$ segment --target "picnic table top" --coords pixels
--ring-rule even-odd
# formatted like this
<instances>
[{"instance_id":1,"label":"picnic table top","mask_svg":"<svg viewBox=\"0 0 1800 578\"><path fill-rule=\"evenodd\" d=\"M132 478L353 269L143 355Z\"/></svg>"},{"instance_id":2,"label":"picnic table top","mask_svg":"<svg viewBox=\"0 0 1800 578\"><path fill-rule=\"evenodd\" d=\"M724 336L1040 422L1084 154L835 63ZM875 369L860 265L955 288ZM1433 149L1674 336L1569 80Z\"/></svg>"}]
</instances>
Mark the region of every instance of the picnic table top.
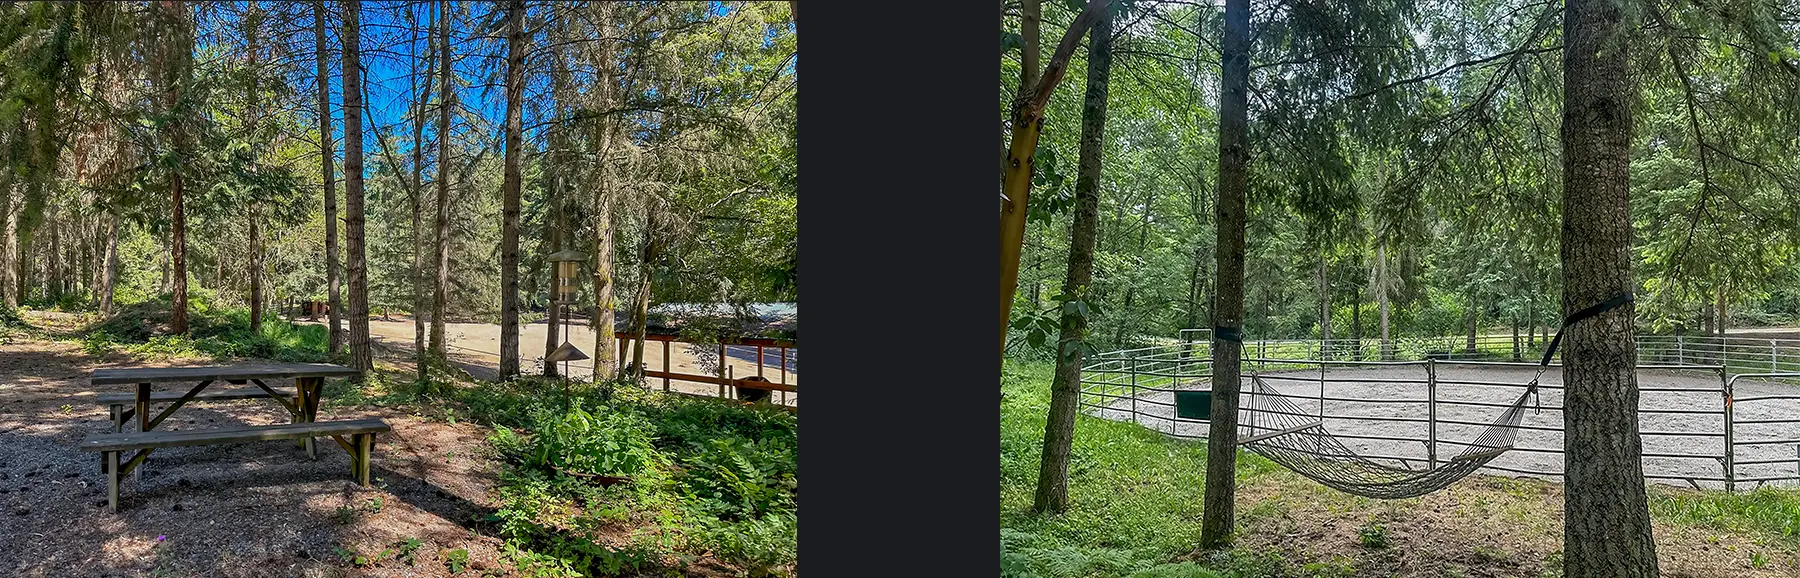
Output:
<instances>
[{"instance_id":1,"label":"picnic table top","mask_svg":"<svg viewBox=\"0 0 1800 578\"><path fill-rule=\"evenodd\" d=\"M227 365L171 367L107 368L93 371L89 382L94 385L125 384L192 381L306 377L346 377L358 375L356 370L339 365L320 363L251 363Z\"/></svg>"}]
</instances>

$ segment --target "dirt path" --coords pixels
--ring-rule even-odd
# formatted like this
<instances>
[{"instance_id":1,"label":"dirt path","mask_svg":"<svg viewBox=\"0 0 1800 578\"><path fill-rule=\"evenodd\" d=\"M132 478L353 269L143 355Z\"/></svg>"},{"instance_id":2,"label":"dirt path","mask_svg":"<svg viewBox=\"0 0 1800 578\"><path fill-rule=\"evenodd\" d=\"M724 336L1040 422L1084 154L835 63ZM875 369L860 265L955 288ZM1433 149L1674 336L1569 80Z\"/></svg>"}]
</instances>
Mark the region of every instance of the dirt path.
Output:
<instances>
[{"instance_id":1,"label":"dirt path","mask_svg":"<svg viewBox=\"0 0 1800 578\"><path fill-rule=\"evenodd\" d=\"M492 379L497 375L499 343L499 326L495 324L469 323L446 323L449 355L455 363L477 378ZM414 325L410 319L397 316L392 320L370 319L371 336L379 344L392 349L398 357L409 357L413 349ZM541 373L547 324L538 323L521 326L522 371L534 374ZM703 368L700 359L681 345L672 345L669 349L669 369L675 373L712 374L711 370ZM740 378L759 374L754 348L735 348L728 353L732 375ZM704 383L671 381L671 390L703 395L718 395L718 386ZM761 374L771 381L780 382L782 365L775 350L766 350ZM585 327L575 327L569 334L569 340L591 356L594 345L594 334ZM653 341L645 352L645 366L652 369L664 368L664 353L661 345ZM577 379L592 376L592 362L584 360L569 363L569 374ZM787 384L798 385L799 374L797 355L789 361L785 378ZM786 393L786 405L797 405L797 393ZM652 379L651 386L660 387L661 381ZM783 393L776 393L778 402ZM309 323L298 319L295 323Z\"/></svg>"},{"instance_id":2,"label":"dirt path","mask_svg":"<svg viewBox=\"0 0 1800 578\"><path fill-rule=\"evenodd\" d=\"M125 358L99 359L70 344L14 336L0 350L0 545L0 575L27 577L68 576L449 576L439 550L467 549L474 568L499 572L498 539L478 534L471 520L492 510L489 492L499 466L488 456L484 427L428 421L391 408L325 409L322 419L385 418L394 430L378 439L373 458L375 488L364 489L351 482L348 456L324 439L314 461L290 441L160 449L140 469L139 479L123 483L119 513L105 511L105 483L95 455L75 449L81 438L108 430L107 409L94 403L100 389L87 385L87 375L98 367L135 365ZM287 422L287 413L267 400L188 404L161 427L171 430ZM356 553L371 558L410 539L420 540L411 566L393 557L363 568L352 565Z\"/></svg>"}]
</instances>

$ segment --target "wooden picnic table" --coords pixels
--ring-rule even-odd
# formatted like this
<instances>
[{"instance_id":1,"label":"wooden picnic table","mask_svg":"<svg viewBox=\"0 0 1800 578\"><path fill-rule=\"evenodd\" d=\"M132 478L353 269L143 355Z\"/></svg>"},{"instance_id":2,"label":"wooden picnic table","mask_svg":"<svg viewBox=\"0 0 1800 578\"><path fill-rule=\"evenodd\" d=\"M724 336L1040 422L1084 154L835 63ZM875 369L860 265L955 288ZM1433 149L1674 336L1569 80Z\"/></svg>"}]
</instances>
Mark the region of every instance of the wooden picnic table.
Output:
<instances>
[{"instance_id":1,"label":"wooden picnic table","mask_svg":"<svg viewBox=\"0 0 1800 578\"><path fill-rule=\"evenodd\" d=\"M99 385L136 384L132 408L113 416L116 431L122 430L122 424L135 416L141 432L149 432L178 409L202 394L207 387L217 382L252 383L265 392L293 416L293 423L316 422L318 402L324 379L328 377L350 377L360 374L356 370L338 365L319 363L256 363L245 364L179 367L112 368L95 370L90 376L90 384ZM152 401L152 383L196 383L187 393L175 399L153 418L149 413L149 405ZM290 396L277 392L263 380L290 379L295 380L296 394L290 402ZM309 456L316 456L311 438L301 440Z\"/></svg>"}]
</instances>

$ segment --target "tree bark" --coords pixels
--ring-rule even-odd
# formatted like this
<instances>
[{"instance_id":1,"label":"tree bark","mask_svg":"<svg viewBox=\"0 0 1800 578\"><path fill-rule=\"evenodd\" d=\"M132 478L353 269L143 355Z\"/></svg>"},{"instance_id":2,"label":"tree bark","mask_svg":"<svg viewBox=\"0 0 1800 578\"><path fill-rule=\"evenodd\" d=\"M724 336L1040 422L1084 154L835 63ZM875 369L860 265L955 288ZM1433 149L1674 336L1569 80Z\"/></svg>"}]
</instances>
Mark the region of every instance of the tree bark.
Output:
<instances>
[{"instance_id":1,"label":"tree bark","mask_svg":"<svg viewBox=\"0 0 1800 578\"><path fill-rule=\"evenodd\" d=\"M662 257L663 243L660 237L660 217L658 209L652 201L646 204L645 230L640 252L639 286L632 321L632 325L635 342L633 349L632 375L641 379L644 371L643 360L647 334L647 313L652 296L654 265Z\"/></svg>"},{"instance_id":2,"label":"tree bark","mask_svg":"<svg viewBox=\"0 0 1800 578\"><path fill-rule=\"evenodd\" d=\"M612 116L596 119L593 126L598 146L595 169L592 217L596 233L594 261L595 305L590 325L595 334L595 346L592 354L595 383L616 375L619 369L615 331L615 316L614 253L616 249L613 221L613 173L610 156L614 135ZM612 108L614 79L612 65L616 57L612 42L602 42L598 48L598 60L602 65L594 91L597 109ZM614 4L605 2L594 4L598 23L610 30L614 23Z\"/></svg>"},{"instance_id":3,"label":"tree bark","mask_svg":"<svg viewBox=\"0 0 1800 578\"><path fill-rule=\"evenodd\" d=\"M1390 339L1390 302L1389 289L1391 285L1388 270L1388 262L1384 245L1376 245L1376 294L1379 313L1380 327L1380 334L1379 359L1383 361L1390 361L1394 357L1392 345Z\"/></svg>"},{"instance_id":4,"label":"tree bark","mask_svg":"<svg viewBox=\"0 0 1800 578\"><path fill-rule=\"evenodd\" d=\"M1639 395L1635 369L1634 306L1629 303L1567 328L1563 350L1565 394L1565 495L1564 575L1584 577L1656 577L1659 573L1645 491L1638 419ZM1637 91L1628 71L1631 24L1624 0L1573 0L1564 10L1564 109L1562 130L1565 180L1561 240L1565 316L1633 290L1628 178L1632 133L1631 107Z\"/></svg>"},{"instance_id":5,"label":"tree bark","mask_svg":"<svg viewBox=\"0 0 1800 578\"><path fill-rule=\"evenodd\" d=\"M110 316L113 310L114 298L114 288L116 283L118 268L117 248L118 240L118 216L110 206L107 211L106 240L103 259L102 274L99 286L99 311L102 317Z\"/></svg>"},{"instance_id":6,"label":"tree bark","mask_svg":"<svg viewBox=\"0 0 1800 578\"><path fill-rule=\"evenodd\" d=\"M45 220L49 234L49 245L47 253L48 260L43 281L43 291L46 301L53 303L57 302L61 296L64 264L63 255L64 250L56 205L50 202L46 208L47 215Z\"/></svg>"},{"instance_id":7,"label":"tree bark","mask_svg":"<svg viewBox=\"0 0 1800 578\"><path fill-rule=\"evenodd\" d=\"M1477 352L1477 337L1480 313L1477 297L1471 295L1467 315L1465 352L1470 354Z\"/></svg>"},{"instance_id":8,"label":"tree bark","mask_svg":"<svg viewBox=\"0 0 1800 578\"><path fill-rule=\"evenodd\" d=\"M18 223L21 202L12 191L13 188L9 182L4 191L7 202L4 213L4 237L0 239L0 294L4 294L4 305L9 309L18 307L21 300L19 293L18 265L22 262L19 256L20 249Z\"/></svg>"},{"instance_id":9,"label":"tree bark","mask_svg":"<svg viewBox=\"0 0 1800 578\"><path fill-rule=\"evenodd\" d=\"M170 175L171 205L171 248L172 306L170 331L175 334L188 334L188 282L186 264L184 185L179 168ZM162 5L172 31L168 41L173 43L168 56L165 84L165 106L170 110L176 109L182 87L186 86L189 75L193 41L187 22L188 6L184 0L165 0ZM177 119L171 126L177 155L187 152L184 123Z\"/></svg>"},{"instance_id":10,"label":"tree bark","mask_svg":"<svg viewBox=\"0 0 1800 578\"><path fill-rule=\"evenodd\" d=\"M1244 315L1244 277L1245 225L1249 148L1247 118L1247 97L1250 43L1250 9L1248 0L1226 0L1223 30L1219 147L1219 192L1216 212L1217 233L1214 326L1226 328L1242 328ZM1216 331L1212 346L1212 395L1201 545L1205 549L1223 548L1231 543L1234 518L1236 448L1242 342L1219 338Z\"/></svg>"},{"instance_id":11,"label":"tree bark","mask_svg":"<svg viewBox=\"0 0 1800 578\"><path fill-rule=\"evenodd\" d=\"M327 282L328 350L334 356L343 350L345 338L342 321L342 304L340 296L340 270L337 225L337 215L333 134L329 95L329 77L325 4L324 0L315 0L313 5L315 20L314 26L317 68L317 78L321 157L325 221L325 263Z\"/></svg>"},{"instance_id":12,"label":"tree bark","mask_svg":"<svg viewBox=\"0 0 1800 578\"><path fill-rule=\"evenodd\" d=\"M1319 256L1317 276L1319 296L1319 321L1321 340L1320 359L1330 359L1331 335L1331 301L1327 258L1325 253L1322 249Z\"/></svg>"},{"instance_id":13,"label":"tree bark","mask_svg":"<svg viewBox=\"0 0 1800 578\"><path fill-rule=\"evenodd\" d=\"M343 94L345 117L345 182L346 240L349 308L349 343L352 368L366 373L373 369L372 364L365 241L364 177L362 119L364 112L360 55L359 0L345 1L342 33L343 55Z\"/></svg>"},{"instance_id":14,"label":"tree bark","mask_svg":"<svg viewBox=\"0 0 1800 578\"><path fill-rule=\"evenodd\" d=\"M1021 0L1021 56L1020 83L1015 98L1023 98L1037 82L1039 75L1039 65L1041 53L1041 0ZM1002 182L1003 187L1010 149L1003 140L1000 158ZM1002 126L1004 132L1005 128L1004 122Z\"/></svg>"},{"instance_id":15,"label":"tree bark","mask_svg":"<svg viewBox=\"0 0 1800 578\"><path fill-rule=\"evenodd\" d=\"M1091 281L1098 213L1098 197L1102 170L1112 45L1111 10L1094 23L1090 31L1086 90L1083 108L1075 211L1070 230L1071 241L1063 295L1086 302ZM1056 355L1056 365L1033 510L1041 512L1060 512L1067 508L1068 467L1080 392L1080 376L1088 322L1086 315L1063 308L1060 322L1061 328Z\"/></svg>"},{"instance_id":16,"label":"tree bark","mask_svg":"<svg viewBox=\"0 0 1800 578\"><path fill-rule=\"evenodd\" d=\"M1716 299L1715 303L1716 309L1715 320L1716 335L1722 338L1726 335L1727 322L1728 316L1726 290L1722 284L1716 291Z\"/></svg>"},{"instance_id":17,"label":"tree bark","mask_svg":"<svg viewBox=\"0 0 1800 578\"><path fill-rule=\"evenodd\" d=\"M430 325L429 347L433 361L442 362L446 355L446 332L445 321L450 263L449 252L449 199L451 147L450 119L453 106L453 88L451 46L449 35L451 14L449 0L440 0L438 17L439 116L436 130L439 148L435 222L435 276L432 293L432 309Z\"/></svg>"},{"instance_id":18,"label":"tree bark","mask_svg":"<svg viewBox=\"0 0 1800 578\"><path fill-rule=\"evenodd\" d=\"M426 311L428 304L425 275L425 252L422 241L423 215L423 136L425 107L430 90L429 77L422 92L417 82L422 72L417 67L420 59L413 58L414 67L409 75L411 95L413 99L412 183L410 199L411 211L411 244L412 266L410 274L412 303L410 312L414 321L414 352L416 376L420 379L425 378L428 365ZM409 24L412 29L411 48L416 56L419 37L418 23L414 17ZM424 73L429 74L429 58L425 58L427 69ZM413 8L409 7L409 14L414 14Z\"/></svg>"},{"instance_id":19,"label":"tree bark","mask_svg":"<svg viewBox=\"0 0 1800 578\"><path fill-rule=\"evenodd\" d=\"M1013 112L1012 141L1003 182L1002 192L1005 198L1001 217L1000 354L1004 352L1012 305L1016 290L1031 177L1034 169L1033 159L1044 120L1043 111L1052 91L1066 72L1067 64L1082 35L1106 10L1107 2L1103 0L1089 0L1086 7L1067 30L1050 62L1028 96L1017 99Z\"/></svg>"},{"instance_id":20,"label":"tree bark","mask_svg":"<svg viewBox=\"0 0 1800 578\"><path fill-rule=\"evenodd\" d=\"M507 58L504 175L502 194L502 226L500 256L500 304L501 314L499 348L499 376L502 380L520 374L520 360L518 294L518 248L521 176L522 114L524 38L523 19L525 9L523 0L512 0L507 3Z\"/></svg>"},{"instance_id":21,"label":"tree bark","mask_svg":"<svg viewBox=\"0 0 1800 578\"><path fill-rule=\"evenodd\" d=\"M260 332L264 312L263 253L260 231L261 205L254 200L246 216L247 236L249 254L250 310L250 329L253 334ZM260 50L259 36L261 21L259 6L253 2L249 5L249 14L244 18L249 66L252 70L256 68ZM259 87L253 75L249 93L248 124L253 135L261 119Z\"/></svg>"}]
</instances>

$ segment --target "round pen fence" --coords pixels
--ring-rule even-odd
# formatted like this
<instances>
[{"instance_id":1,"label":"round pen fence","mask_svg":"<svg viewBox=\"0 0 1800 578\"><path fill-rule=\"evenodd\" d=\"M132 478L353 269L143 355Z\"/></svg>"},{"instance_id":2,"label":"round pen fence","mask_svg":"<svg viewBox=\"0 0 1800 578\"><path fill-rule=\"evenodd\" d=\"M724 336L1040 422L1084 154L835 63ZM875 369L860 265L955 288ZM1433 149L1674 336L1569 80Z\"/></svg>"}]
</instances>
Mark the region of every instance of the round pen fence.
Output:
<instances>
[{"instance_id":1,"label":"round pen fence","mask_svg":"<svg viewBox=\"0 0 1800 578\"><path fill-rule=\"evenodd\" d=\"M1413 469L1435 468L1473 444L1477 436L1522 395L1538 369L1542 341L1479 337L1471 348L1467 337L1392 340L1385 353L1378 340L1248 341L1244 342L1239 438L1279 434L1273 407L1298 408L1359 456ZM1732 490L1749 486L1800 484L1800 341L1645 336L1638 339L1639 416L1645 478L1661 483ZM1211 387L1209 342L1203 332L1185 334L1180 342L1095 355L1082 372L1080 404L1085 413L1106 419L1129 421L1174 437L1204 439L1208 425L1204 408L1180 407ZM1483 466L1482 473L1561 479L1563 460L1562 374L1557 362L1541 378L1536 403L1528 402L1511 449ZM1290 404L1258 403L1258 395L1284 397Z\"/></svg>"}]
</instances>

